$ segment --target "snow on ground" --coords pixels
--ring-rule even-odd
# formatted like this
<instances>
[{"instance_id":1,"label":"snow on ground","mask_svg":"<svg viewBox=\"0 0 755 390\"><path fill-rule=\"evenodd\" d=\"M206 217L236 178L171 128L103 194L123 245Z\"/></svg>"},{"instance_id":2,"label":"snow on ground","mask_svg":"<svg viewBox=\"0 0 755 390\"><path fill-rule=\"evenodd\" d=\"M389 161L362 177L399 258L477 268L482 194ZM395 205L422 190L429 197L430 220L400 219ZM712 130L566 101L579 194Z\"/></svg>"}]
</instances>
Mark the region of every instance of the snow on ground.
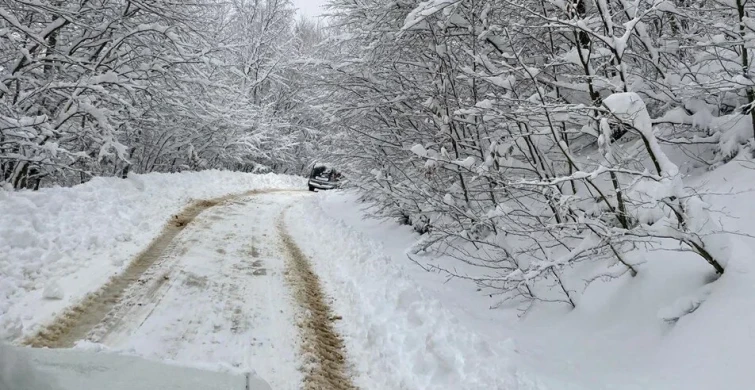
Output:
<instances>
[{"instance_id":1,"label":"snow on ground","mask_svg":"<svg viewBox=\"0 0 755 390\"><path fill-rule=\"evenodd\" d=\"M323 210L321 202L327 199L341 199L341 194L318 198L310 198L298 203L288 211L286 220L290 232L304 252L309 254L315 271L323 282L325 291L335 300L332 304L334 312L343 318L338 323L338 330L344 338L358 387L371 390L430 389L579 389L562 380L554 387L546 387L542 379L520 368L516 362L520 358L515 345L503 332L492 338L487 338L465 325L432 293L413 280L382 248L365 235L332 218L329 214L360 213L349 200L339 203L339 207Z\"/></svg>"},{"instance_id":2,"label":"snow on ground","mask_svg":"<svg viewBox=\"0 0 755 390\"><path fill-rule=\"evenodd\" d=\"M169 255L149 271L154 280L166 280L125 301L121 318L93 335L94 341L119 352L195 366L255 371L276 389L294 389L301 380L295 315L283 277L283 260L275 236L275 220L285 209L288 230L310 260L328 295L333 299L332 308L347 348L347 359L358 386L364 389L592 389L748 389L755 380L751 346L755 344L755 271L751 255L755 246L755 208L751 203L755 184L755 163L738 159L702 176L687 178L687 183L702 192L731 236L733 256L723 277L710 284L710 267L693 255L673 251L637 252L645 261L637 277L590 284L574 311L552 304L540 304L523 316L515 308L489 309L496 299L478 293L472 283L423 270L407 258L406 251L419 237L411 228L388 221L366 220L354 193L340 192L258 195L207 209L176 238ZM304 188L303 179L271 175L250 175L215 171L176 175L156 174L120 179L96 179L82 186L0 194L0 330L10 337L25 334L103 283L149 244L171 217L192 199L217 197L258 188ZM422 262L461 266L444 257L415 257ZM682 315L676 323L665 320Z\"/></svg>"},{"instance_id":3,"label":"snow on ground","mask_svg":"<svg viewBox=\"0 0 755 390\"><path fill-rule=\"evenodd\" d=\"M755 381L755 374L750 367L755 359L751 346L755 344L755 301L755 264L752 259L755 239L743 235L755 235L755 208L752 203L755 186L755 165L750 161L736 160L713 171L689 179L685 184L697 189L715 212L713 216L729 231L732 255L724 275L712 284L712 270L702 259L691 254L671 251L635 252L646 261L635 278L627 277L615 282L594 284L584 292L580 307L564 316L547 306L542 306L530 317L518 323L517 338L525 349L539 353L535 358L568 377L570 369L591 373L588 377L595 386L604 388L671 389L750 389ZM693 307L700 300L704 300L697 310L672 324L662 318L680 309Z\"/></svg>"},{"instance_id":4,"label":"snow on ground","mask_svg":"<svg viewBox=\"0 0 755 390\"><path fill-rule=\"evenodd\" d=\"M144 280L166 281L151 289L151 281L126 292L125 304L115 310L125 311L115 317L123 320L109 323L106 331L102 332L93 340L119 352L186 365L201 363L205 366L230 371L255 372L277 390L297 390L302 380L294 302L285 279L285 260L276 238L276 222L285 206L307 193L286 193L282 192L249 196L207 210L201 214L178 236L171 249L172 253L150 269ZM140 290L149 292L145 297Z\"/></svg>"},{"instance_id":5,"label":"snow on ground","mask_svg":"<svg viewBox=\"0 0 755 390\"><path fill-rule=\"evenodd\" d=\"M85 184L69 188L48 188L37 191L5 192L0 190L0 293L0 339L16 339L31 332L41 323L48 321L61 309L72 304L122 270L135 255L146 247L171 217L194 199L207 199L256 189L275 188L304 188L305 184L302 178L270 174L260 175L219 171L204 171L191 173L134 175L125 180L113 178L96 178ZM49 299L44 299L46 289Z\"/></svg>"},{"instance_id":6,"label":"snow on ground","mask_svg":"<svg viewBox=\"0 0 755 390\"><path fill-rule=\"evenodd\" d=\"M24 389L47 390L58 390L59 388L56 384L54 379L48 374L38 370L27 355L23 351L19 351L10 346L0 342L0 389Z\"/></svg>"},{"instance_id":7,"label":"snow on ground","mask_svg":"<svg viewBox=\"0 0 755 390\"><path fill-rule=\"evenodd\" d=\"M363 375L363 383L369 383L374 373L395 371L401 375L381 379L381 388L493 388L502 381L536 372L541 386L562 390L576 384L585 389L750 389L755 379L751 366L755 359L752 347L755 343L755 267L751 255L755 250L755 240L741 234L755 235L755 207L751 198L755 189L755 162L736 160L716 170L690 179L686 183L698 189L716 212L715 217L731 232L733 256L724 275L712 285L710 267L698 256L672 251L637 252L646 260L636 278L626 276L617 281L593 283L583 294L576 310L570 311L558 305L541 304L520 318L517 309L488 309L496 300L477 292L474 284L421 269L407 258L406 251L420 237L409 227L363 217L365 205L357 202L356 194L340 192L320 193L305 213L303 206L291 212L290 220L307 221L296 226L299 240L314 234L321 242L309 240L307 250L314 254L314 263L336 301L336 310L344 313L343 331L354 355L373 354L368 362L359 361L356 368ZM417 260L458 267L457 272L464 273L463 265L443 257L421 258ZM673 323L663 320L669 313L684 314L699 303L699 309ZM313 232L309 225L321 226L319 232ZM493 379L493 372L508 373Z\"/></svg>"},{"instance_id":8,"label":"snow on ground","mask_svg":"<svg viewBox=\"0 0 755 390\"><path fill-rule=\"evenodd\" d=\"M752 369L755 357L752 347L755 343L755 262L753 255L755 251L755 197L755 162L738 158L738 159L692 181L691 185L701 187L706 194L703 199L720 213L715 217L720 218L725 229L735 233L732 237L732 255L724 275L711 285L710 294L702 305L694 313L681 318L672 330L667 332L660 346L656 362L666 381L674 383L678 389L751 389L755 380L755 373Z\"/></svg>"}]
</instances>

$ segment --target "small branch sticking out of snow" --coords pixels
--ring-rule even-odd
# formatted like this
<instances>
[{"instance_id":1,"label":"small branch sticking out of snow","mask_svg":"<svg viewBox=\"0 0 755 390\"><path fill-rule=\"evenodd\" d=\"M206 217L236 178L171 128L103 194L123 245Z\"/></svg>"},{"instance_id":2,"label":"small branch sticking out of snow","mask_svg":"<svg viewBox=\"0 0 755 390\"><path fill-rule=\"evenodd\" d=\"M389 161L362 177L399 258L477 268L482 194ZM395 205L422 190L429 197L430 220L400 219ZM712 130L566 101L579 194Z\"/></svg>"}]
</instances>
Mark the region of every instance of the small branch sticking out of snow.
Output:
<instances>
[{"instance_id":1,"label":"small branch sticking out of snow","mask_svg":"<svg viewBox=\"0 0 755 390\"><path fill-rule=\"evenodd\" d=\"M708 298L712 291L712 284L707 284L694 293L677 299L672 305L660 309L657 314L658 318L670 323L675 323L682 317L692 313L698 309Z\"/></svg>"}]
</instances>

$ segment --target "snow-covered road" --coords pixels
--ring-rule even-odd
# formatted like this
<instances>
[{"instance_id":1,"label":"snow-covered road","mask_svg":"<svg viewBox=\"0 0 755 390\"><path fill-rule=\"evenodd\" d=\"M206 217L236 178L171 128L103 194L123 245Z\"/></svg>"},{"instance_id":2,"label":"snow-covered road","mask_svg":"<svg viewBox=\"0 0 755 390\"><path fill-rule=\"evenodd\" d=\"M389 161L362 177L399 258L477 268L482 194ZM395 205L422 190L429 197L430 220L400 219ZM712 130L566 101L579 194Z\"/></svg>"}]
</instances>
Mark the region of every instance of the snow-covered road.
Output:
<instances>
[{"instance_id":1,"label":"snow-covered road","mask_svg":"<svg viewBox=\"0 0 755 390\"><path fill-rule=\"evenodd\" d=\"M311 195L302 181L281 177L211 174L203 177L185 174L141 176L49 191L13 193L0 206L19 216L4 226L6 231L22 230L49 243L42 250L67 253L65 257L41 256L13 240L0 241L0 248L8 249L6 258L0 250L0 270L12 271L0 279L0 294L10 298L0 305L0 335L18 344L41 347L93 349L168 363L240 374L253 372L275 389L454 390L503 389L548 390L547 379L518 364L520 352L504 332L487 338L447 309L448 303L420 284L403 264L403 258L391 259L381 245L333 216L348 214L359 220L363 214L357 204L327 203L327 194ZM98 237L79 241L98 245L67 245L69 237ZM552 389L583 389L558 381ZM46 294L49 286L58 287L60 294ZM37 205L59 204L58 209L41 208ZM26 272L31 266L47 272ZM42 228L63 225L62 231Z\"/></svg>"},{"instance_id":2,"label":"snow-covered road","mask_svg":"<svg viewBox=\"0 0 755 390\"><path fill-rule=\"evenodd\" d=\"M168 255L135 285L132 297L125 300L123 319L114 328L105 330L101 340L91 340L119 349L133 350L139 355L187 363L198 362L222 363L244 369L253 368L276 389L296 389L301 379L297 354L297 333L293 300L285 281L285 261L278 245L274 223L286 205L299 195L274 193L240 198L206 210L177 238Z\"/></svg>"},{"instance_id":3,"label":"snow-covered road","mask_svg":"<svg viewBox=\"0 0 755 390\"><path fill-rule=\"evenodd\" d=\"M308 327L323 325L317 322L317 310L327 323L331 310L315 308L311 305L327 305L326 301L310 302L312 296L322 296L317 282L313 285L301 271L307 260L286 233L283 217L286 208L308 196L304 191L278 191L235 197L207 205L192 220L182 221L180 215L174 222L174 231L167 229L135 263L142 261L145 268L125 281L120 291L108 291L95 300L87 300L92 307L77 307L74 320L62 327L54 324L53 328L64 334L51 335L50 330L42 332L48 340L32 340L29 344L64 346L60 341L82 332L83 340L141 356L183 364L224 366L231 370L253 371L276 389L320 388L308 383L319 380L318 367L326 364L318 352L320 332L310 332ZM334 348L343 363L342 347L335 335L335 343L326 340L328 354ZM342 367L336 367L336 376L342 375ZM346 385L327 388L350 388ZM99 321L91 321L99 313Z\"/></svg>"},{"instance_id":4,"label":"snow-covered road","mask_svg":"<svg viewBox=\"0 0 755 390\"><path fill-rule=\"evenodd\" d=\"M109 357L148 358L147 362L231 372L236 377L253 371L274 389L455 390L504 389L532 390L749 388L753 317L750 245L742 241L735 246L738 256L703 306L671 325L657 317L667 306L690 301L684 296L705 284L705 264L663 253L647 254L653 265L640 277L618 283L593 286L582 298L580 309L564 313L561 308L544 305L520 319L514 309L489 310L493 296L482 295L464 280L424 271L405 258L419 237L410 227L386 220L363 219L365 212L357 194L341 191L310 194L302 178L209 171L198 173L136 175L127 179L98 179L76 187L0 193L0 340L19 345L66 348L48 367L72 355L91 358L113 370ZM749 164L724 166L702 189L729 188L732 176L742 185L710 198L713 205L725 205L729 213L749 210L755 171ZM748 213L729 223L734 229L754 236ZM431 264L450 260L429 252L420 259ZM47 351L29 350L30 355L46 360ZM0 386L6 363L0 354ZM77 349L96 349L93 357ZM101 387L67 386L72 389Z\"/></svg>"}]
</instances>

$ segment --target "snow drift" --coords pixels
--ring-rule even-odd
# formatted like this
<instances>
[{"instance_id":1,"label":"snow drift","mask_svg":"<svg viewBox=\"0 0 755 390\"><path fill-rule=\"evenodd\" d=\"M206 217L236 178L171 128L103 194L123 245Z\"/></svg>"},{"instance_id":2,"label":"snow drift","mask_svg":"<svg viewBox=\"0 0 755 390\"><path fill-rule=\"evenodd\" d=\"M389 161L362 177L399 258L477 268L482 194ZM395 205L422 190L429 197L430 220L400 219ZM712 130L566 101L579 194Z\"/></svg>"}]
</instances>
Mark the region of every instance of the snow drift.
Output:
<instances>
[{"instance_id":1,"label":"snow drift","mask_svg":"<svg viewBox=\"0 0 755 390\"><path fill-rule=\"evenodd\" d=\"M344 338L350 356L355 357L354 368L357 372L357 387L371 390L466 389L545 389L542 384L515 365L518 356L513 341L504 339L488 340L461 324L435 297L412 280L370 239L330 217L323 210L317 199L313 198L292 208L287 215L288 230L304 251L312 256L313 268L323 281L325 292L334 298L332 306L337 314L343 317L338 329ZM569 384L563 383L561 389L570 389Z\"/></svg>"}]
</instances>

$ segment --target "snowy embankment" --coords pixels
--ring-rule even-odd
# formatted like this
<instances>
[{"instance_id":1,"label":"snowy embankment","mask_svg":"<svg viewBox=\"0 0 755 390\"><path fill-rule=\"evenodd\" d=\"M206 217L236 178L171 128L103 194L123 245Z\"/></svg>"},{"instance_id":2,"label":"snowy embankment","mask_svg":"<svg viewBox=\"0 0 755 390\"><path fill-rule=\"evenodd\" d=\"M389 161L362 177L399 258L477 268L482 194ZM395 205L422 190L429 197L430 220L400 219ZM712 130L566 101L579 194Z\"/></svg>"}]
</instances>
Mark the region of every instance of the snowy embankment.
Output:
<instances>
[{"instance_id":1,"label":"snowy embankment","mask_svg":"<svg viewBox=\"0 0 755 390\"><path fill-rule=\"evenodd\" d=\"M0 339L14 340L33 331L35 327L51 319L56 313L100 286L121 270L158 235L170 218L193 200L210 199L257 189L304 189L305 181L298 177L269 174L262 175L219 171L190 172L192 173L132 175L128 179L96 178L85 184L69 188L48 188L37 191L5 192L0 190Z\"/></svg>"},{"instance_id":2,"label":"snowy embankment","mask_svg":"<svg viewBox=\"0 0 755 390\"><path fill-rule=\"evenodd\" d=\"M286 220L289 231L304 252L310 255L314 270L322 281L326 294L333 298L332 307L336 315L342 317L337 326L344 339L358 387L371 390L466 389L544 389L549 388L517 366L518 354L514 345L503 333L497 339L486 339L458 321L437 297L420 286L385 252L383 247L339 220L333 219L322 207L320 197L313 197L297 204L287 212ZM558 389L577 389L561 382Z\"/></svg>"},{"instance_id":3,"label":"snowy embankment","mask_svg":"<svg viewBox=\"0 0 755 390\"><path fill-rule=\"evenodd\" d=\"M755 245L755 207L752 196L755 191L755 162L739 159L717 169L685 180L712 206L713 216L729 232L731 257L724 276L712 282L710 268L696 256L674 250L649 252L640 247L631 253L644 261L636 278L626 275L618 280L593 282L586 290L584 280L568 280L581 293L577 309L571 310L556 304L538 303L525 314L516 307L488 308L498 301L477 291L475 283L424 270L407 259L407 251L420 236L407 226L400 226L392 221L363 220L366 205L358 203L354 193L319 193L311 216L297 216L322 226L335 226L336 237L328 238L331 228L323 228L318 251L327 253L332 244L332 257L317 265L318 271L334 276L330 286L337 309L356 317L382 318L385 322L381 328L364 318L355 324L344 324L344 333L351 335L349 345L357 356L377 344L385 350L374 350L376 364L389 364L409 378L412 370L426 373L423 379L438 375L436 384L423 383L426 388L455 388L435 385L443 382L441 365L451 360L448 378L465 378L470 388L497 388L487 375L498 370L501 382L509 376L512 361L529 374L536 373L539 383L548 388L570 388L562 383L578 384L585 389L646 389L669 390L750 389L754 381L752 347L755 343L755 264L751 258ZM468 271L464 264L449 258L427 255L414 257L420 262L453 267L460 275ZM487 355L478 351L481 345L490 350ZM307 226L296 227L302 236ZM371 249L353 250L361 246Z\"/></svg>"}]
</instances>

